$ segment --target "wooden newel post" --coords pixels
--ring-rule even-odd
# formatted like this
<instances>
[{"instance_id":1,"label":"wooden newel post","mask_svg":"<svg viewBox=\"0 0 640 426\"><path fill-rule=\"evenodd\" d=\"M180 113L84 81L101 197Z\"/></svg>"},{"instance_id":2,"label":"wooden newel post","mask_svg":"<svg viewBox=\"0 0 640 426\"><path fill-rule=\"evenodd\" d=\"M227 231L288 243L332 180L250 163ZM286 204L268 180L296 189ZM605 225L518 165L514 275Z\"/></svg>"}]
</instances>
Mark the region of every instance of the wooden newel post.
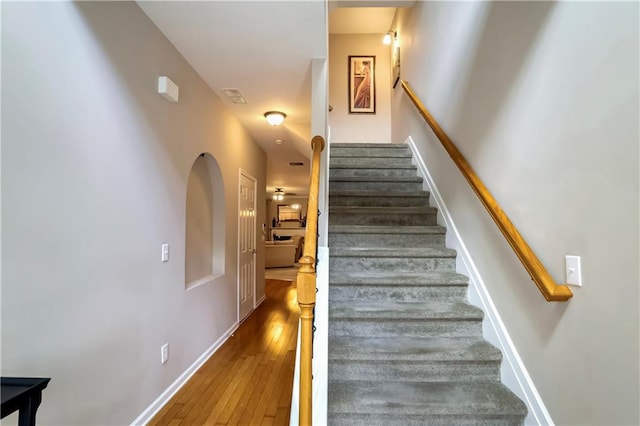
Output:
<instances>
[{"instance_id":1,"label":"wooden newel post","mask_svg":"<svg viewBox=\"0 0 640 426\"><path fill-rule=\"evenodd\" d=\"M303 256L299 261L301 265L297 275L297 297L300 310L300 377L299 410L299 426L312 426L312 379L313 325L314 309L316 301L316 255L318 232L318 207L320 163L320 155L325 145L324 139L320 136L314 136L311 142L313 152L305 234L305 242Z\"/></svg>"},{"instance_id":2,"label":"wooden newel post","mask_svg":"<svg viewBox=\"0 0 640 426\"><path fill-rule=\"evenodd\" d=\"M313 330L313 310L315 306L316 298L316 289L315 258L308 256L304 256L298 261L301 265L297 277L297 295L300 312L301 340L300 367L299 426L310 426L312 423L312 352Z\"/></svg>"}]
</instances>

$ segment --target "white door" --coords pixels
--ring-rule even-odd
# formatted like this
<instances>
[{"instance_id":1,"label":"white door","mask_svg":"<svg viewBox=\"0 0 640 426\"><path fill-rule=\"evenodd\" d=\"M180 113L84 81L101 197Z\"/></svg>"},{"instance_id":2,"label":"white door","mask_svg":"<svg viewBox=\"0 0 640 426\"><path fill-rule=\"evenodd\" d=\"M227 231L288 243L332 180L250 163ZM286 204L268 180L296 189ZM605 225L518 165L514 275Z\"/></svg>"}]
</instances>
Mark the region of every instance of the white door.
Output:
<instances>
[{"instance_id":1,"label":"white door","mask_svg":"<svg viewBox=\"0 0 640 426\"><path fill-rule=\"evenodd\" d=\"M256 256L256 179L240 169L239 200L239 212L238 233L239 237L238 276L238 299L239 303L238 316L239 321L243 320L246 316L250 314L255 304Z\"/></svg>"}]
</instances>

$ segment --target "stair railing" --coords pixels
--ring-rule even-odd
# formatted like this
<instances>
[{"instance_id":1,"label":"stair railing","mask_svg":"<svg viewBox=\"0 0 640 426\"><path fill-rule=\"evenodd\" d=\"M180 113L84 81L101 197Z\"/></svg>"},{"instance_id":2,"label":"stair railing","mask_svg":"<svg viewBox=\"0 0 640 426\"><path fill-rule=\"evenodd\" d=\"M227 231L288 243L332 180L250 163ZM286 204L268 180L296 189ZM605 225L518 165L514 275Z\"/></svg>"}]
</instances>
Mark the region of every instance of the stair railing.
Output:
<instances>
[{"instance_id":1,"label":"stair railing","mask_svg":"<svg viewBox=\"0 0 640 426\"><path fill-rule=\"evenodd\" d=\"M300 375L299 398L299 426L308 426L312 425L312 383L313 321L316 298L316 262L318 238L318 208L320 173L320 164L321 152L325 146L324 138L320 136L314 136L311 141L312 151L312 161L307 212L307 217L303 257L299 260L300 266L297 276L297 297L300 310Z\"/></svg>"},{"instance_id":2,"label":"stair railing","mask_svg":"<svg viewBox=\"0 0 640 426\"><path fill-rule=\"evenodd\" d=\"M403 80L401 85L422 116L430 127L472 188L500 230L547 301L566 301L574 295L567 285L561 284L556 284L546 269L515 227L464 157L455 145L426 108L418 98L407 82Z\"/></svg>"}]
</instances>

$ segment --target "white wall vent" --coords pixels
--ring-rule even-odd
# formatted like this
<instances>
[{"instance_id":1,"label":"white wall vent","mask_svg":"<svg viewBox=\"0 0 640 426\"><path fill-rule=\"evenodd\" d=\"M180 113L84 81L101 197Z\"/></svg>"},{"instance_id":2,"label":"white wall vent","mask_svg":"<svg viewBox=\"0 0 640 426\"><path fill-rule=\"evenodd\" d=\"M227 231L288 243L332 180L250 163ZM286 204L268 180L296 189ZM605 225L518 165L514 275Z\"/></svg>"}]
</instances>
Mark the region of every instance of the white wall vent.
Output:
<instances>
[{"instance_id":1,"label":"white wall vent","mask_svg":"<svg viewBox=\"0 0 640 426\"><path fill-rule=\"evenodd\" d=\"M246 104L247 102L246 100L239 90L234 88L224 88L226 89L221 89L226 96L230 99L232 103L237 104Z\"/></svg>"}]
</instances>

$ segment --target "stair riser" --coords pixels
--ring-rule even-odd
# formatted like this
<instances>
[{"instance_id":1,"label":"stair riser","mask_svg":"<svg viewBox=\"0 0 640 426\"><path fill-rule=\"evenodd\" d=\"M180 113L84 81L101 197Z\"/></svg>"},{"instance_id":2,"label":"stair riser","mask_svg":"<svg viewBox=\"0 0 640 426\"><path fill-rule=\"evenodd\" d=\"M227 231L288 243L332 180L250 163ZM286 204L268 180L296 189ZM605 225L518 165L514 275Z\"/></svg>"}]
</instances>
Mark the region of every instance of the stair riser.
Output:
<instances>
[{"instance_id":1,"label":"stair riser","mask_svg":"<svg viewBox=\"0 0 640 426\"><path fill-rule=\"evenodd\" d=\"M444 247L445 243L445 234L337 234L329 232L329 247L396 247L400 248L405 247Z\"/></svg>"},{"instance_id":2,"label":"stair riser","mask_svg":"<svg viewBox=\"0 0 640 426\"><path fill-rule=\"evenodd\" d=\"M408 258L360 257L341 257L331 256L329 262L329 269L335 271L344 271L359 272L364 271L373 272L377 271L410 272L427 272L431 271L448 272L455 272L455 258L448 257L440 258Z\"/></svg>"},{"instance_id":3,"label":"stair riser","mask_svg":"<svg viewBox=\"0 0 640 426\"><path fill-rule=\"evenodd\" d=\"M373 182L363 181L359 182L343 181L331 181L330 186L331 190L371 190L395 192L418 191L422 190L422 182Z\"/></svg>"},{"instance_id":4,"label":"stair riser","mask_svg":"<svg viewBox=\"0 0 640 426\"><path fill-rule=\"evenodd\" d=\"M330 178L359 177L415 177L417 174L417 169L413 167L411 168L400 168L396 169L392 168L369 168L357 169L335 168L330 169L330 173L329 174Z\"/></svg>"},{"instance_id":5,"label":"stair riser","mask_svg":"<svg viewBox=\"0 0 640 426\"><path fill-rule=\"evenodd\" d=\"M384 226L430 226L437 225L437 213L408 214L395 214L393 213L381 215L374 215L368 214L335 212L330 210L329 221L329 225L361 225Z\"/></svg>"},{"instance_id":6,"label":"stair riser","mask_svg":"<svg viewBox=\"0 0 640 426\"><path fill-rule=\"evenodd\" d=\"M440 336L444 334L451 337L476 336L481 332L481 320L458 319L444 320L394 320L376 319L360 320L332 318L329 327L329 336L390 337L401 335L408 337L433 337Z\"/></svg>"},{"instance_id":7,"label":"stair riser","mask_svg":"<svg viewBox=\"0 0 640 426\"><path fill-rule=\"evenodd\" d=\"M343 168L348 167L363 169L361 168L392 168L412 166L411 158L353 158L339 157L337 158L331 158L330 163L330 167L339 167Z\"/></svg>"},{"instance_id":8,"label":"stair riser","mask_svg":"<svg viewBox=\"0 0 640 426\"><path fill-rule=\"evenodd\" d=\"M330 194L330 206L354 206L377 207L429 207L429 196L419 197L384 197L362 196L335 196Z\"/></svg>"},{"instance_id":9,"label":"stair riser","mask_svg":"<svg viewBox=\"0 0 640 426\"><path fill-rule=\"evenodd\" d=\"M485 362L468 362L464 361L450 362L417 361L411 362L391 362L375 360L371 361L355 360L330 360L329 380L382 381L405 381L414 382L427 381L431 382L452 381L464 382L481 381L494 381L500 379L500 365L499 361Z\"/></svg>"},{"instance_id":10,"label":"stair riser","mask_svg":"<svg viewBox=\"0 0 640 426\"><path fill-rule=\"evenodd\" d=\"M473 414L461 415L414 415L404 414L384 415L376 413L372 414L329 413L328 418L328 426L393 426L397 425L406 426L510 426L522 426L524 420L524 416L502 416Z\"/></svg>"},{"instance_id":11,"label":"stair riser","mask_svg":"<svg viewBox=\"0 0 640 426\"><path fill-rule=\"evenodd\" d=\"M399 301L416 302L428 300L433 301L466 301L467 290L466 286L378 286L348 285L330 285L330 299L339 301L350 300L368 300L373 301L390 300Z\"/></svg>"},{"instance_id":12,"label":"stair riser","mask_svg":"<svg viewBox=\"0 0 640 426\"><path fill-rule=\"evenodd\" d=\"M351 147L347 148L337 147L332 147L330 151L330 156L332 159L340 157L383 157L387 158L400 157L411 158L411 153L405 145L404 147L387 147L365 148L355 148Z\"/></svg>"}]
</instances>

